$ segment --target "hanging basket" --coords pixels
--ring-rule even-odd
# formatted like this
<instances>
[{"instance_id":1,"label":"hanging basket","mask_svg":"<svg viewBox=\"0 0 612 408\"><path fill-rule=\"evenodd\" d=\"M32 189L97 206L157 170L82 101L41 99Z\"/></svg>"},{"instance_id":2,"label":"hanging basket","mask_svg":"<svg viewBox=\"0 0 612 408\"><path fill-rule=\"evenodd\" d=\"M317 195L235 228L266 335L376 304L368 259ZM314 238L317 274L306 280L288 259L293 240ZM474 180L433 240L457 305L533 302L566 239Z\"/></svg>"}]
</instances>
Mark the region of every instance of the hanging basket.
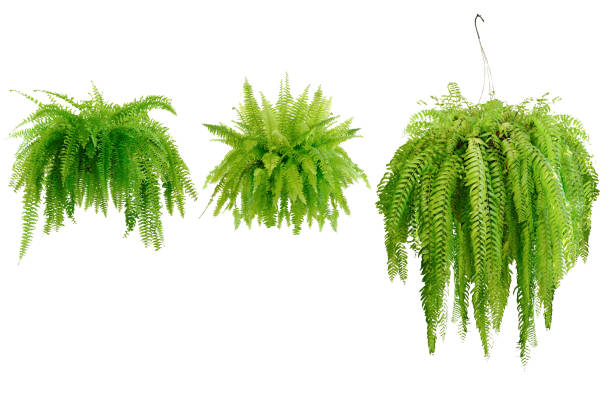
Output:
<instances>
[{"instance_id":1,"label":"hanging basket","mask_svg":"<svg viewBox=\"0 0 612 408\"><path fill-rule=\"evenodd\" d=\"M125 215L126 235L138 225L143 244L159 249L163 241L161 215L163 201L169 213L176 207L183 216L186 194L196 199L196 191L189 178L189 172L166 128L148 116L150 110L159 109L175 113L168 99L160 96L148 96L123 105L106 103L94 85L90 100L77 101L69 96L47 91L40 91L50 98L50 103L43 103L28 95L22 94L37 105L37 110L25 119L11 135L23 140L16 155L10 186L16 191L23 190L23 231L19 255L21 260L30 245L39 213L39 207L44 204L44 233L59 229L67 218L74 221L75 207L92 207L106 215L109 200Z\"/></svg>"},{"instance_id":2,"label":"hanging basket","mask_svg":"<svg viewBox=\"0 0 612 408\"><path fill-rule=\"evenodd\" d=\"M426 320L429 352L434 353L437 338L444 330L447 318L446 297L452 285L454 294L453 320L458 321L461 335L467 332L470 301L485 355L489 353L492 332L499 330L513 281L519 316L519 344L521 360L525 363L529 356L529 346L535 344L535 311L542 307L546 328L551 326L554 294L564 274L573 267L578 257L587 258L591 220L591 207L598 194L596 173L584 144L588 137L579 121L569 116L552 114L548 98L529 99L518 105L509 105L495 99L481 104L470 104L461 94L456 84L450 83L448 95L434 99L435 105L413 116L406 129L408 141L396 151L378 187L378 209L384 217L389 277L405 280L407 275L407 258L405 243L418 253L423 284L421 298Z\"/></svg>"}]
</instances>

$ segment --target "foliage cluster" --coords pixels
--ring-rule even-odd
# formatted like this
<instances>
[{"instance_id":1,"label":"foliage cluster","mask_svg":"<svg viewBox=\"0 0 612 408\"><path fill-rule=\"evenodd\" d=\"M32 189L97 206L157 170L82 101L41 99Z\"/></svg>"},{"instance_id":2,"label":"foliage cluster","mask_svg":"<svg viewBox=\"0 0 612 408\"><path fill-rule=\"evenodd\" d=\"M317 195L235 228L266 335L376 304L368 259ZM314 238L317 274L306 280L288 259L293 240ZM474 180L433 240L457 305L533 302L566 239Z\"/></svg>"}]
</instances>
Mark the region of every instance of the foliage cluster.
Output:
<instances>
[{"instance_id":1,"label":"foliage cluster","mask_svg":"<svg viewBox=\"0 0 612 408\"><path fill-rule=\"evenodd\" d=\"M596 173L584 144L588 137L580 122L570 116L552 114L548 98L528 99L517 105L509 105L495 99L482 104L470 104L461 94L456 84L450 83L448 95L434 99L434 105L412 116L406 130L409 139L394 155L378 187L378 210L384 215L385 237L389 276L406 280L407 262L406 243L419 254L422 279L421 299L426 318L428 347L432 354L435 350L437 336L445 332L447 317L446 299L452 284L454 295L453 320L458 321L461 335L467 331L470 299L485 355L489 353L492 331L499 330L514 274L519 321L518 345L522 362L528 361L530 345L535 345L535 313L543 308L546 329L551 327L554 295L561 279L580 257L587 258L592 204L598 194Z\"/></svg>"},{"instance_id":2,"label":"foliage cluster","mask_svg":"<svg viewBox=\"0 0 612 408\"><path fill-rule=\"evenodd\" d=\"M250 227L254 219L268 227L276 226L280 228L284 220L293 227L294 234L299 234L305 218L310 227L314 219L322 228L327 219L335 231L340 208L348 214L349 210L343 189L359 179L367 180L365 174L349 157L340 144L357 136L358 129L351 128L351 119L337 123L338 117L330 113L331 99L324 97L320 87L314 94L313 99L309 102L309 88L296 98L292 97L287 78L281 84L278 100L274 105L261 94L261 107L257 102L250 84L244 81L244 102L236 110L239 118L234 122L235 128L222 124L205 124L209 131L216 136L216 140L228 145L231 149L220 163L208 175L206 183L216 184L211 201L217 197L215 216L225 209L233 211L236 228L243 221Z\"/></svg>"},{"instance_id":3,"label":"foliage cluster","mask_svg":"<svg viewBox=\"0 0 612 408\"><path fill-rule=\"evenodd\" d=\"M27 94L22 94L37 105L37 109L18 126L12 135L23 140L17 152L10 184L16 191L23 189L23 230L19 258L24 256L30 244L39 215L39 209L44 201L44 233L63 227L66 218L74 220L75 207L92 207L106 215L109 199L125 216L126 234L138 226L143 243L159 249L163 241L161 215L164 201L169 214L176 208L183 216L186 194L195 199L197 193L189 177L189 172L166 128L148 116L150 110L157 109L175 113L168 98L160 96L144 97L122 105L105 102L94 85L90 99L82 101L55 92L39 91L49 98L49 103L44 103Z\"/></svg>"}]
</instances>

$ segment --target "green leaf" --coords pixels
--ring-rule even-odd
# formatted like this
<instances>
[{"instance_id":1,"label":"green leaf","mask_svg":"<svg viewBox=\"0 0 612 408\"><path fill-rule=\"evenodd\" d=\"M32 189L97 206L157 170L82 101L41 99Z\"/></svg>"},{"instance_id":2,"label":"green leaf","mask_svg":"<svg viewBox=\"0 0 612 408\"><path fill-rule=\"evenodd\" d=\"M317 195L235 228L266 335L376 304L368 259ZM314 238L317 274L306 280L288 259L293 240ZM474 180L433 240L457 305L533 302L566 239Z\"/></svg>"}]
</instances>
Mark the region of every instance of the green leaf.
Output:
<instances>
[{"instance_id":1,"label":"green leaf","mask_svg":"<svg viewBox=\"0 0 612 408\"><path fill-rule=\"evenodd\" d=\"M282 158L278 155L272 152L267 152L267 153L263 155L262 160L267 171L268 171L268 175L271 175L273 170L274 170L279 163L281 159Z\"/></svg>"}]
</instances>

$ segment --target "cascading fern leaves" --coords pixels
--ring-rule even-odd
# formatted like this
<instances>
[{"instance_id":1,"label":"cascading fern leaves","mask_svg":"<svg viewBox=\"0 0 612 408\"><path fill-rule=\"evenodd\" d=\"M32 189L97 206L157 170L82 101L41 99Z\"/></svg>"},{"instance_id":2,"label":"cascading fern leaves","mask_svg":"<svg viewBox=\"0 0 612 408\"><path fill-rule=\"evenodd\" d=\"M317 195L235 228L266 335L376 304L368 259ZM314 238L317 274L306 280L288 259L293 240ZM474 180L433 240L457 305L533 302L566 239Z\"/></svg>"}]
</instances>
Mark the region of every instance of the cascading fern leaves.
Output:
<instances>
[{"instance_id":1,"label":"cascading fern leaves","mask_svg":"<svg viewBox=\"0 0 612 408\"><path fill-rule=\"evenodd\" d=\"M163 241L161 214L163 200L169 213L176 207L183 216L186 194L196 199L197 193L189 177L189 172L166 128L148 116L148 112L155 108L175 113L168 98L150 95L122 105L106 103L94 85L90 100L78 101L66 95L47 91L38 91L49 97L50 103L43 103L29 95L19 92L37 105L37 110L30 115L12 132L12 136L22 139L15 161L10 185L16 191L23 189L23 231L19 255L21 260L29 247L38 218L40 205L44 202L45 234L62 226L66 218L74 220L75 207L92 207L106 215L109 200L125 214L126 234L138 226L143 243L159 249Z\"/></svg>"},{"instance_id":2,"label":"cascading fern leaves","mask_svg":"<svg viewBox=\"0 0 612 408\"><path fill-rule=\"evenodd\" d=\"M421 299L426 318L428 347L432 354L435 350L437 336L443 332L446 324L446 301L452 278L454 291L453 320L458 321L460 333L464 335L467 329L470 298L485 355L489 354L492 331L499 330L510 289L514 264L519 325L518 345L523 363L529 359L529 346L535 344L535 311L543 309L546 328L550 328L554 294L562 277L575 263L579 256L586 260L591 222L591 207L598 194L598 178L584 144L588 137L579 121L569 116L552 114L549 102L545 97L535 100L529 99L518 105L508 105L496 99L476 106L465 100L456 84L450 83L448 96L434 98L435 106L415 114L406 129L409 139L394 155L378 187L378 209L384 216L389 276L407 279L405 242L420 255L422 280Z\"/></svg>"},{"instance_id":3,"label":"cascading fern leaves","mask_svg":"<svg viewBox=\"0 0 612 408\"><path fill-rule=\"evenodd\" d=\"M209 131L231 148L219 165L210 172L206 183L216 184L211 200L217 199L214 215L218 215L223 209L232 209L237 229L242 220L250 227L254 219L268 227L276 226L281 227L283 221L293 226L293 234L299 234L305 218L309 226L316 220L321 229L327 219L335 231L340 208L348 214L349 210L343 189L359 179L367 180L365 174L349 157L340 144L357 136L358 129L351 128L351 119L337 123L337 117L330 113L331 99L325 98L319 87L310 103L308 88L296 99L291 96L288 79L282 83L277 103L272 105L262 94L260 107L254 95L251 85L245 80L244 87L244 103L237 108L238 118L235 129L223 124L205 124Z\"/></svg>"}]
</instances>

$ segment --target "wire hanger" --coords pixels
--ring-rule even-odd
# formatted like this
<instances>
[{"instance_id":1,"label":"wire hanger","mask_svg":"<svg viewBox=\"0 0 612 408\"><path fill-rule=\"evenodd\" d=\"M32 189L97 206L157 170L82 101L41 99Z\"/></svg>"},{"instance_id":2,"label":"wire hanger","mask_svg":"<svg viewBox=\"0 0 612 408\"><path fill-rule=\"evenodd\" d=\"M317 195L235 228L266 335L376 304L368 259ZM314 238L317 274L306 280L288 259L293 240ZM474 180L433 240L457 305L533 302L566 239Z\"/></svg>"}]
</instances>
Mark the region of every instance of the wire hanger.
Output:
<instances>
[{"instance_id":1,"label":"wire hanger","mask_svg":"<svg viewBox=\"0 0 612 408\"><path fill-rule=\"evenodd\" d=\"M474 25L478 40L481 52L483 64L483 83L479 99L479 103L481 102L484 92L486 86L490 98L493 98L495 94L495 91L493 83L493 79L489 62L483 47L477 25L479 19L484 23L483 17L479 14L477 14L474 20Z\"/></svg>"}]
</instances>

